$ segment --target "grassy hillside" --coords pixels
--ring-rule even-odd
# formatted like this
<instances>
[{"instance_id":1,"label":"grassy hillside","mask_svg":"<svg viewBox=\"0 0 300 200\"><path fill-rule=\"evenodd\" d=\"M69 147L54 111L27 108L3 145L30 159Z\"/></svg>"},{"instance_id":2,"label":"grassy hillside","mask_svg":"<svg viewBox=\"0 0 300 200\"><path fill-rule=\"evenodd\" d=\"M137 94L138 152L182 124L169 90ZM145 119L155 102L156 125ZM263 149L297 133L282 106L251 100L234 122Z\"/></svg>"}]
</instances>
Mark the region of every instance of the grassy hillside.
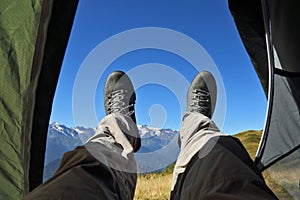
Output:
<instances>
[{"instance_id":1,"label":"grassy hillside","mask_svg":"<svg viewBox=\"0 0 300 200\"><path fill-rule=\"evenodd\" d=\"M174 165L172 165L162 173L156 173L138 176L137 186L135 194L135 199L144 199L142 200L151 199L169 199L170 191L172 176ZM261 135L261 131L247 131L234 135L242 142L249 153L252 159L254 159L257 150ZM263 173L267 183L272 189L277 196L281 199L293 199L287 192L285 189L275 183L267 172Z\"/></svg>"},{"instance_id":2,"label":"grassy hillside","mask_svg":"<svg viewBox=\"0 0 300 200\"><path fill-rule=\"evenodd\" d=\"M252 159L254 159L256 154L257 149L259 144L262 132L261 131L257 131L251 130L249 131L242 132L233 136L237 137L241 142L242 142L249 154Z\"/></svg>"},{"instance_id":3,"label":"grassy hillside","mask_svg":"<svg viewBox=\"0 0 300 200\"><path fill-rule=\"evenodd\" d=\"M254 159L256 154L262 133L261 131L245 131L234 136L238 138L239 138L241 142L242 142L249 154L252 159ZM276 183L270 175L268 171L264 171L263 174L264 177L267 184L277 196L280 199L288 200L289 199L293 199L289 194L286 189Z\"/></svg>"}]
</instances>

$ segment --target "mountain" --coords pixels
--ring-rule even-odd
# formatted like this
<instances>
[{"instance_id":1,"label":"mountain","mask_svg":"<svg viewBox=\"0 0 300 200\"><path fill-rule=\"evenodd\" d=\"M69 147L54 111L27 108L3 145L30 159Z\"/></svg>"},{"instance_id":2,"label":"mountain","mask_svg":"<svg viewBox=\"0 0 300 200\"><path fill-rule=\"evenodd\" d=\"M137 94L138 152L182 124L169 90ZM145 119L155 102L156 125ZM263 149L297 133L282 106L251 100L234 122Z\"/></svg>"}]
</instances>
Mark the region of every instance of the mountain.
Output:
<instances>
[{"instance_id":1,"label":"mountain","mask_svg":"<svg viewBox=\"0 0 300 200\"><path fill-rule=\"evenodd\" d=\"M139 125L138 127L139 133L142 139L142 144L140 149L135 155L139 170L139 173L145 173L149 172L160 171L164 169L173 162L175 161L179 153L179 148L177 144L177 138L180 132L175 130L169 129L164 129L149 127L146 125ZM87 139L94 135L96 129L80 127L70 128L56 122L49 125L48 130L48 135L46 153L45 159L44 180L48 179L54 173L56 169L59 165L60 160L65 152L69 151L73 149L77 146L82 145L87 141Z\"/></svg>"},{"instance_id":2,"label":"mountain","mask_svg":"<svg viewBox=\"0 0 300 200\"><path fill-rule=\"evenodd\" d=\"M140 137L141 135L142 140L142 144L140 150L139 149L138 153L144 153L156 151L167 145L173 138L179 134L179 131L174 130L170 129L164 129L149 127L146 125L140 125L138 126Z\"/></svg>"},{"instance_id":3,"label":"mountain","mask_svg":"<svg viewBox=\"0 0 300 200\"><path fill-rule=\"evenodd\" d=\"M49 125L48 130L47 144L46 149L45 164L47 164L54 160L59 159L61 158L64 153L73 149L77 146L82 145L90 136L94 135L95 131L95 129L89 128L77 127L73 128L69 128L56 122Z\"/></svg>"}]
</instances>

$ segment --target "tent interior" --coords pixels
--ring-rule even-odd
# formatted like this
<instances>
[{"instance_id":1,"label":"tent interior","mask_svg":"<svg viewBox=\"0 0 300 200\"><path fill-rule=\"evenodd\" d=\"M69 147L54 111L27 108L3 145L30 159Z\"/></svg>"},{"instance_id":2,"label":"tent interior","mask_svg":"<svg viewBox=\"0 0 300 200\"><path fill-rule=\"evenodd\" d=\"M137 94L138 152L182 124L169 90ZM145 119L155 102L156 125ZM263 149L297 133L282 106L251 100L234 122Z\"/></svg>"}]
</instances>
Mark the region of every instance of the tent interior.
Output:
<instances>
[{"instance_id":1,"label":"tent interior","mask_svg":"<svg viewBox=\"0 0 300 200\"><path fill-rule=\"evenodd\" d=\"M43 175L47 134L52 105L56 87L78 4L78 0L67 1L53 0L25 0L21 1L13 0L1 0L0 5L0 60L1 70L0 77L1 81L0 88L0 133L1 137L0 154L0 180L1 184L0 193L1 198L8 199L20 199L27 193L43 182ZM267 115L262 137L255 162L260 170L265 170L277 183L283 187L285 192L295 197L300 195L299 185L300 171L300 70L298 66L300 62L298 54L300 46L298 34L300 30L299 2L295 0L284 1L274 0L251 0L241 1L229 0L229 7L242 40L260 80L268 100L268 106ZM288 183L284 180L293 180Z\"/></svg>"}]
</instances>

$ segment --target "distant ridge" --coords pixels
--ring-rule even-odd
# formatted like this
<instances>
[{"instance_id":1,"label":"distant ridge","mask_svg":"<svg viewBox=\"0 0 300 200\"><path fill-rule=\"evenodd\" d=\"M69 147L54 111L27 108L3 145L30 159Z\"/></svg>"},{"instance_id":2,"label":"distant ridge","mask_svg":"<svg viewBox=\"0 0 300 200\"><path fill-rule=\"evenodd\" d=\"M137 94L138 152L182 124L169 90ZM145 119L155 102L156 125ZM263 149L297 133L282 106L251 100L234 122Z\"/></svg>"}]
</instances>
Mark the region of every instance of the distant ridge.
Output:
<instances>
[{"instance_id":1,"label":"distant ridge","mask_svg":"<svg viewBox=\"0 0 300 200\"><path fill-rule=\"evenodd\" d=\"M87 140L89 138L95 134L96 129L92 128L78 127L71 128L59 123L55 122L50 124L48 128L48 133L46 153L45 159L44 180L48 179L55 171L59 164L60 160L65 152L72 150L77 146L83 145ZM178 137L179 131L170 129L163 129L150 127L146 125L138 125L139 133L142 138L142 145L138 153L143 154L156 151L162 148L168 144L174 137ZM147 172L152 169L148 167L152 164L151 161L136 159L142 172ZM176 145L175 149L170 152L174 156L172 157L177 157L180 148ZM163 166L160 170L164 170Z\"/></svg>"}]
</instances>

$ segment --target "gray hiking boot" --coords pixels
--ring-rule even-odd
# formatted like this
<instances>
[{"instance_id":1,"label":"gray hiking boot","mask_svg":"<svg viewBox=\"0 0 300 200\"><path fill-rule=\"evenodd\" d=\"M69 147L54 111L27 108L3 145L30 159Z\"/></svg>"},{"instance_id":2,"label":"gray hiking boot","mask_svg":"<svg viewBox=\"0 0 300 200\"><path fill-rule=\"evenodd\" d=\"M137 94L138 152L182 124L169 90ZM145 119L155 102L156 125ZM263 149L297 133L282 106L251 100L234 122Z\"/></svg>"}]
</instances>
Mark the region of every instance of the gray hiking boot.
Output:
<instances>
[{"instance_id":1,"label":"gray hiking boot","mask_svg":"<svg viewBox=\"0 0 300 200\"><path fill-rule=\"evenodd\" d=\"M193 113L195 112L200 113L210 118L212 117L215 107L216 103L217 91L216 81L211 73L206 71L201 71L203 72L198 73L193 80L189 88L187 95L187 102L186 113Z\"/></svg>"},{"instance_id":2,"label":"gray hiking boot","mask_svg":"<svg viewBox=\"0 0 300 200\"><path fill-rule=\"evenodd\" d=\"M135 111L134 108L136 97L132 82L128 76L124 72L120 71L116 71L111 73L107 79L104 90L104 103L106 114L107 115L114 113L119 113L125 115L129 117L136 123ZM138 151L141 145L141 140L139 137L135 137L129 134L126 134L127 139L130 141L134 149L134 152Z\"/></svg>"}]
</instances>

